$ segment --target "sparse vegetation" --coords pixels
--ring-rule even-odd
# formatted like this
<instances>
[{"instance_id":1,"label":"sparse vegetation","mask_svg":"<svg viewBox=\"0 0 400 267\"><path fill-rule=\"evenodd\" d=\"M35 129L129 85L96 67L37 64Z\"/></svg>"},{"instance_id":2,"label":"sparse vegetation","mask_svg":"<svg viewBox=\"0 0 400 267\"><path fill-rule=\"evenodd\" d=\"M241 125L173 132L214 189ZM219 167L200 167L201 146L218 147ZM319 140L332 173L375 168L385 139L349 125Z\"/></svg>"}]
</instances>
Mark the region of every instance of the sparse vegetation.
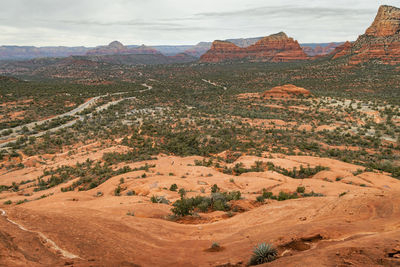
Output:
<instances>
[{"instance_id":1,"label":"sparse vegetation","mask_svg":"<svg viewBox=\"0 0 400 267\"><path fill-rule=\"evenodd\" d=\"M273 261L277 258L278 254L277 250L270 244L262 243L261 243L254 248L252 257L251 257L249 265L258 265L269 262Z\"/></svg>"}]
</instances>

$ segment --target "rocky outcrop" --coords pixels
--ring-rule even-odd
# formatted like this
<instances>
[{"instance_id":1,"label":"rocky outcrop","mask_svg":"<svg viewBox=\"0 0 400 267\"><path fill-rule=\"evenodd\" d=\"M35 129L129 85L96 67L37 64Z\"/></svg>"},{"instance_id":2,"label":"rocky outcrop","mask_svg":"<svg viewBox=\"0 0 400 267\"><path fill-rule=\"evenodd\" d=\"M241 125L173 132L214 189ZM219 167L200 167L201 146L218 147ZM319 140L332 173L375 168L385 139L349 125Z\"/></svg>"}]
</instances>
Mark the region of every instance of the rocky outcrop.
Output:
<instances>
[{"instance_id":1,"label":"rocky outcrop","mask_svg":"<svg viewBox=\"0 0 400 267\"><path fill-rule=\"evenodd\" d=\"M352 43L348 41L342 45L336 48L333 52L333 59L335 59L346 55L350 53L352 47Z\"/></svg>"},{"instance_id":2,"label":"rocky outcrop","mask_svg":"<svg viewBox=\"0 0 400 267\"><path fill-rule=\"evenodd\" d=\"M372 25L366 30L365 34L361 35L353 44L347 43L333 51L333 59L339 58L345 56L349 57L349 64L353 65L365 62L372 61L387 64L400 64L400 9L392 6L381 6L375 19Z\"/></svg>"},{"instance_id":3,"label":"rocky outcrop","mask_svg":"<svg viewBox=\"0 0 400 267\"><path fill-rule=\"evenodd\" d=\"M266 91L262 93L262 97L267 98L283 98L301 96L309 96L311 92L306 89L290 84L287 85L274 87L270 90Z\"/></svg>"},{"instance_id":4,"label":"rocky outcrop","mask_svg":"<svg viewBox=\"0 0 400 267\"><path fill-rule=\"evenodd\" d=\"M109 45L105 46L100 46L90 50L86 53L86 55L91 56L112 55L134 54L158 54L160 53L156 50L152 48L148 47L144 45L137 47L128 47L117 41L112 41Z\"/></svg>"},{"instance_id":5,"label":"rocky outcrop","mask_svg":"<svg viewBox=\"0 0 400 267\"><path fill-rule=\"evenodd\" d=\"M312 44L307 44L301 45L303 50L307 55L312 57L317 56L322 56L327 55L333 52L335 49L344 44L341 42L332 42L332 43Z\"/></svg>"},{"instance_id":6,"label":"rocky outcrop","mask_svg":"<svg viewBox=\"0 0 400 267\"><path fill-rule=\"evenodd\" d=\"M372 25L367 29L365 34L369 36L382 37L391 36L400 33L400 9L392 6L381 6L378 11L378 13Z\"/></svg>"},{"instance_id":7,"label":"rocky outcrop","mask_svg":"<svg viewBox=\"0 0 400 267\"><path fill-rule=\"evenodd\" d=\"M216 62L245 59L254 61L285 62L303 60L309 59L308 57L301 48L298 42L293 39L288 37L285 33L281 32L281 33L276 34L262 38L254 44L247 47L240 47L228 41L214 41L209 51L200 57L200 62Z\"/></svg>"}]
</instances>

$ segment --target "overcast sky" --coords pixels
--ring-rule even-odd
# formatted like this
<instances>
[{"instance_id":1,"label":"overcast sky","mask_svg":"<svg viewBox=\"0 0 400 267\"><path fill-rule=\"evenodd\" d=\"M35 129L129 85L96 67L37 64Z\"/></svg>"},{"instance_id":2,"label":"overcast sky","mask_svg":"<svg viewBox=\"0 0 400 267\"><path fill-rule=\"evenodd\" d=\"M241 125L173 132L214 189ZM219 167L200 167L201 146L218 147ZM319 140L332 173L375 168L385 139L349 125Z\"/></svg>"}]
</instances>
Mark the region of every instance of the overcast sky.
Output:
<instances>
[{"instance_id":1,"label":"overcast sky","mask_svg":"<svg viewBox=\"0 0 400 267\"><path fill-rule=\"evenodd\" d=\"M0 0L0 45L26 45L47 46L51 45L80 46L93 46L107 44L116 39L125 44L145 44L149 45L166 44L193 44L203 41L211 41L218 39L265 36L277 32L283 31L301 42L322 42L354 40L367 29L373 20L380 5L385 4L400 6L400 0L222 0L63 0Z\"/></svg>"}]
</instances>

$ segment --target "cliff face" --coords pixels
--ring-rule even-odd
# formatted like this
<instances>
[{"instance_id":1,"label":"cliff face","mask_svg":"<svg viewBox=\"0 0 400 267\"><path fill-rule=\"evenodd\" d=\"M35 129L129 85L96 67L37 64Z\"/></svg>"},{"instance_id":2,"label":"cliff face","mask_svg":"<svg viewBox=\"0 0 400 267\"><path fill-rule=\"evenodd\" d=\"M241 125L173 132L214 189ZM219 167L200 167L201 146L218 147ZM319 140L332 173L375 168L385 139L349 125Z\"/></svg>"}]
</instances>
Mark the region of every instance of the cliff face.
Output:
<instances>
[{"instance_id":1,"label":"cliff face","mask_svg":"<svg viewBox=\"0 0 400 267\"><path fill-rule=\"evenodd\" d=\"M357 64L373 60L381 63L390 64L400 64L400 9L392 6L381 6L375 19L372 25L366 30L365 34L360 36L354 43L350 44L348 43L336 49L333 53L333 59L345 56L349 56L349 64Z\"/></svg>"},{"instance_id":2,"label":"cliff face","mask_svg":"<svg viewBox=\"0 0 400 267\"><path fill-rule=\"evenodd\" d=\"M262 38L254 44L247 47L240 47L230 42L224 41L214 41L209 51L200 57L200 62L217 62L242 59L245 59L257 61L282 62L288 62L290 61L305 60L309 58L304 52L298 43L298 42L289 37L284 33L280 33Z\"/></svg>"},{"instance_id":3,"label":"cliff face","mask_svg":"<svg viewBox=\"0 0 400 267\"><path fill-rule=\"evenodd\" d=\"M395 7L389 6L381 6L378 11L378 13L373 23L367 30L365 34L369 36L382 37L391 36L400 33L400 9Z\"/></svg>"}]
</instances>

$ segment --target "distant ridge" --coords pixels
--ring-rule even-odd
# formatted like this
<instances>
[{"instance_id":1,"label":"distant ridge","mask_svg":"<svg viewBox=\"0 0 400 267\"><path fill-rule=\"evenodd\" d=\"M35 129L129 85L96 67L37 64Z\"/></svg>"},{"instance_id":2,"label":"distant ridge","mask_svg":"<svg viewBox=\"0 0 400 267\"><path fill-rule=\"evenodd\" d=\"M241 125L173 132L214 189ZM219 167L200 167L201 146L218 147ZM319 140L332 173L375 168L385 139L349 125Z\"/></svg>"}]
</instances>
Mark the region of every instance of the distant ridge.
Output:
<instances>
[{"instance_id":1,"label":"distant ridge","mask_svg":"<svg viewBox=\"0 0 400 267\"><path fill-rule=\"evenodd\" d=\"M255 43L246 47L240 47L228 41L221 41L217 40L213 42L211 48L208 52L201 56L200 61L203 62L217 62L242 59L257 61L282 62L286 62L303 60L307 60L308 56L304 52L297 41L289 37L285 33L281 32L279 33L264 37L260 39Z\"/></svg>"}]
</instances>

